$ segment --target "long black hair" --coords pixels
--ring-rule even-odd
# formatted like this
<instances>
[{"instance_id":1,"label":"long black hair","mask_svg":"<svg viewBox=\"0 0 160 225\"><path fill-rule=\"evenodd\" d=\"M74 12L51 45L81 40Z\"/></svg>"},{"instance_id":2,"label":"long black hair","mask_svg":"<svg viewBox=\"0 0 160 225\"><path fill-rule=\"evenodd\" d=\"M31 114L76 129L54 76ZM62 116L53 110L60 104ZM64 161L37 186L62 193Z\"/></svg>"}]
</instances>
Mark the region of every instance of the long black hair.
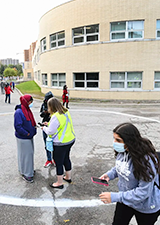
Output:
<instances>
[{"instance_id":1,"label":"long black hair","mask_svg":"<svg viewBox=\"0 0 160 225\"><path fill-rule=\"evenodd\" d=\"M117 134L123 139L124 143L127 147L130 155L131 156L134 169L133 173L134 173L135 178L139 180L141 179L147 182L152 180L153 179L155 175L149 162L150 158L153 162L155 166L157 173L159 173L159 169L160 163L155 149L152 143L149 139L145 138L142 137L138 129L131 123L123 123L114 128L113 132Z\"/></svg>"}]
</instances>

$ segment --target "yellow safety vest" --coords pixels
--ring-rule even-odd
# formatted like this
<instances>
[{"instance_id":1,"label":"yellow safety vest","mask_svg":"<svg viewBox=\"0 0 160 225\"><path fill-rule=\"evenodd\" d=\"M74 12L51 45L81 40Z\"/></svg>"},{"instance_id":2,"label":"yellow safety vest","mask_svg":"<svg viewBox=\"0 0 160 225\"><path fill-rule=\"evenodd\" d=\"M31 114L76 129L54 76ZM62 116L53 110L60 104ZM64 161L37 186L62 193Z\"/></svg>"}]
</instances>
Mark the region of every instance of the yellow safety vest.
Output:
<instances>
[{"instance_id":1,"label":"yellow safety vest","mask_svg":"<svg viewBox=\"0 0 160 225\"><path fill-rule=\"evenodd\" d=\"M52 136L53 138L58 135L58 139L60 143L66 143L70 142L75 139L75 135L74 131L71 117L69 112L68 111L64 114L59 114L58 112L54 113L51 117L54 115L55 116L56 116L59 122L60 126L58 128L56 133Z\"/></svg>"}]
</instances>

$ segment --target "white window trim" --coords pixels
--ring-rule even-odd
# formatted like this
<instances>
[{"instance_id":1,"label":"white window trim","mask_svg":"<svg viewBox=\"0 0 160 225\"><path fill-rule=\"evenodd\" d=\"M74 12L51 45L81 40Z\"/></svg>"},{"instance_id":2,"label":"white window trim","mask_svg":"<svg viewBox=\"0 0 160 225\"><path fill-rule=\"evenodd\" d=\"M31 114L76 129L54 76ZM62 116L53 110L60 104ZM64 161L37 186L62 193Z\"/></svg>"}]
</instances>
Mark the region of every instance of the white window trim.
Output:
<instances>
[{"instance_id":1,"label":"white window trim","mask_svg":"<svg viewBox=\"0 0 160 225\"><path fill-rule=\"evenodd\" d=\"M158 88L155 87L155 82L160 82L160 79L155 79L155 73L158 72L160 73L160 71L154 71L154 90L160 90L160 87Z\"/></svg>"},{"instance_id":2,"label":"white window trim","mask_svg":"<svg viewBox=\"0 0 160 225\"><path fill-rule=\"evenodd\" d=\"M160 28L157 28L157 21L160 21L160 19L157 19L156 22L156 39L160 39L160 37L157 36L158 30L160 33Z\"/></svg>"},{"instance_id":3,"label":"white window trim","mask_svg":"<svg viewBox=\"0 0 160 225\"><path fill-rule=\"evenodd\" d=\"M47 73L43 73L41 74L42 76L42 86L46 86L47 88L48 84L48 77ZM47 75L47 80L46 78L44 79L43 79L44 75ZM47 84L43 84L43 80L45 82L46 80L47 82Z\"/></svg>"},{"instance_id":4,"label":"white window trim","mask_svg":"<svg viewBox=\"0 0 160 225\"><path fill-rule=\"evenodd\" d=\"M47 46L46 43L44 45L44 39L46 41L46 36L45 38L41 39L40 44L41 42L41 53L46 51L47 50ZM44 48L44 47L46 47L45 51Z\"/></svg>"},{"instance_id":5,"label":"white window trim","mask_svg":"<svg viewBox=\"0 0 160 225\"><path fill-rule=\"evenodd\" d=\"M72 44L75 45L80 45L90 43L98 43L100 39L100 33L99 32L87 34L86 29L87 31L86 27L91 26L93 25L88 25L86 26L81 27L84 29L84 34L76 36L73 35L73 30L77 28L82 28L80 27L72 28ZM87 37L92 36L97 36L98 34L98 40L96 41L87 41ZM74 44L74 39L79 38L80 38L83 37L84 39L84 41L83 42L75 43ZM98 25L99 27L99 24L92 24L94 25Z\"/></svg>"},{"instance_id":6,"label":"white window trim","mask_svg":"<svg viewBox=\"0 0 160 225\"><path fill-rule=\"evenodd\" d=\"M65 46L65 31L61 31L61 32L54 33L50 35L50 49L60 48ZM58 34L61 33L64 32L64 38L58 39ZM51 42L51 37L52 35L56 35L56 40L52 41ZM58 46L58 42L61 42L59 41L64 41L64 45ZM52 42L53 43L56 43L56 46L55 47L51 47Z\"/></svg>"},{"instance_id":7,"label":"white window trim","mask_svg":"<svg viewBox=\"0 0 160 225\"><path fill-rule=\"evenodd\" d=\"M143 72L141 71L129 71L125 72L125 80L111 80L111 73L115 73L114 72L110 72L110 90L122 90L120 91L128 90L126 91L132 90L130 91L137 90L142 90L143 78ZM140 73L142 73L142 80L127 80L127 74L131 72ZM128 82L140 82L141 84L141 88L128 88L127 85ZM115 87L117 88L112 88L111 85L112 82L123 82L124 84L124 88L119 88Z\"/></svg>"},{"instance_id":8,"label":"white window trim","mask_svg":"<svg viewBox=\"0 0 160 225\"><path fill-rule=\"evenodd\" d=\"M144 20L135 20L133 21L123 21L122 22L126 22L126 28L125 30L115 31L111 31L111 25L112 21L110 24L110 41L114 41L112 42L117 41L131 40L135 41L133 40L140 40L144 39ZM142 29L138 29L134 30L135 29L130 30L126 29L128 28L128 23L131 22L135 22L138 21L143 21L143 31ZM142 38L128 38L129 35L127 35L131 32L138 32L141 31L142 33ZM125 33L125 38L119 39L112 39L112 34L114 33ZM120 21L118 21L120 22L122 21Z\"/></svg>"},{"instance_id":9,"label":"white window trim","mask_svg":"<svg viewBox=\"0 0 160 225\"><path fill-rule=\"evenodd\" d=\"M59 88L57 87L62 88L64 88L58 84L61 82L64 82L66 85L66 73L51 73L51 87L55 88ZM65 80L60 80L59 77L60 74L64 74L65 76ZM56 80L52 79L52 75L55 74L57 75L57 79ZM56 81L57 82L57 86L53 86L52 83L52 81Z\"/></svg>"},{"instance_id":10,"label":"white window trim","mask_svg":"<svg viewBox=\"0 0 160 225\"><path fill-rule=\"evenodd\" d=\"M87 74L92 72L86 72L82 74L84 74L84 80L75 80L75 76L74 75L78 73L73 73L74 80L73 84L74 82L73 87L74 85L74 89L80 89L85 90L83 89L92 90L98 90L99 88L99 79L97 80L87 80ZM98 83L98 87L87 87L87 82L94 82ZM78 82L84 82L84 87L75 87L75 83ZM94 73L98 73L99 76L99 72L93 72Z\"/></svg>"}]
</instances>

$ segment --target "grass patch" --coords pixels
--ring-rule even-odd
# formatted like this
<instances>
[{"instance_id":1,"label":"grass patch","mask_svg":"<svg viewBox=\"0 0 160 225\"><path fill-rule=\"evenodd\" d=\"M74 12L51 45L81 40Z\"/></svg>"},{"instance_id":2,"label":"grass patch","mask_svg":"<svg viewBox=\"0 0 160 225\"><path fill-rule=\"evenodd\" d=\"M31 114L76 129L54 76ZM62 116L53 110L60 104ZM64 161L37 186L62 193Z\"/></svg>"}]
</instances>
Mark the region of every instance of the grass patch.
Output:
<instances>
[{"instance_id":1,"label":"grass patch","mask_svg":"<svg viewBox=\"0 0 160 225\"><path fill-rule=\"evenodd\" d=\"M35 81L26 81L28 82L24 82L16 85L16 88L20 90L22 94L29 94L33 96L33 97L40 98L40 99L44 97L44 95L41 91L41 89L37 84Z\"/></svg>"}]
</instances>

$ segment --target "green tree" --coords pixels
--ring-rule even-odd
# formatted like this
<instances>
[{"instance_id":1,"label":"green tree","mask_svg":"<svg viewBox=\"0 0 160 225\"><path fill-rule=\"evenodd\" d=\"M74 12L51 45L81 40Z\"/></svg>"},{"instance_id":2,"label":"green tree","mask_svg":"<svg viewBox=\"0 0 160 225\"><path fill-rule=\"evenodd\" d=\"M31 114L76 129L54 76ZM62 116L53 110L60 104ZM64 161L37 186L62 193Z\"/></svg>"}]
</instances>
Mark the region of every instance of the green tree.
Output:
<instances>
[{"instance_id":1,"label":"green tree","mask_svg":"<svg viewBox=\"0 0 160 225\"><path fill-rule=\"evenodd\" d=\"M22 65L21 64L17 64L15 67L17 70L17 74L19 77L22 73L23 75Z\"/></svg>"},{"instance_id":2,"label":"green tree","mask_svg":"<svg viewBox=\"0 0 160 225\"><path fill-rule=\"evenodd\" d=\"M2 64L0 64L0 74L3 75L3 73L7 66L6 66Z\"/></svg>"},{"instance_id":3,"label":"green tree","mask_svg":"<svg viewBox=\"0 0 160 225\"><path fill-rule=\"evenodd\" d=\"M5 69L4 73L3 73L5 77L17 76L17 70L13 69L15 68L9 68L9 67Z\"/></svg>"}]
</instances>

